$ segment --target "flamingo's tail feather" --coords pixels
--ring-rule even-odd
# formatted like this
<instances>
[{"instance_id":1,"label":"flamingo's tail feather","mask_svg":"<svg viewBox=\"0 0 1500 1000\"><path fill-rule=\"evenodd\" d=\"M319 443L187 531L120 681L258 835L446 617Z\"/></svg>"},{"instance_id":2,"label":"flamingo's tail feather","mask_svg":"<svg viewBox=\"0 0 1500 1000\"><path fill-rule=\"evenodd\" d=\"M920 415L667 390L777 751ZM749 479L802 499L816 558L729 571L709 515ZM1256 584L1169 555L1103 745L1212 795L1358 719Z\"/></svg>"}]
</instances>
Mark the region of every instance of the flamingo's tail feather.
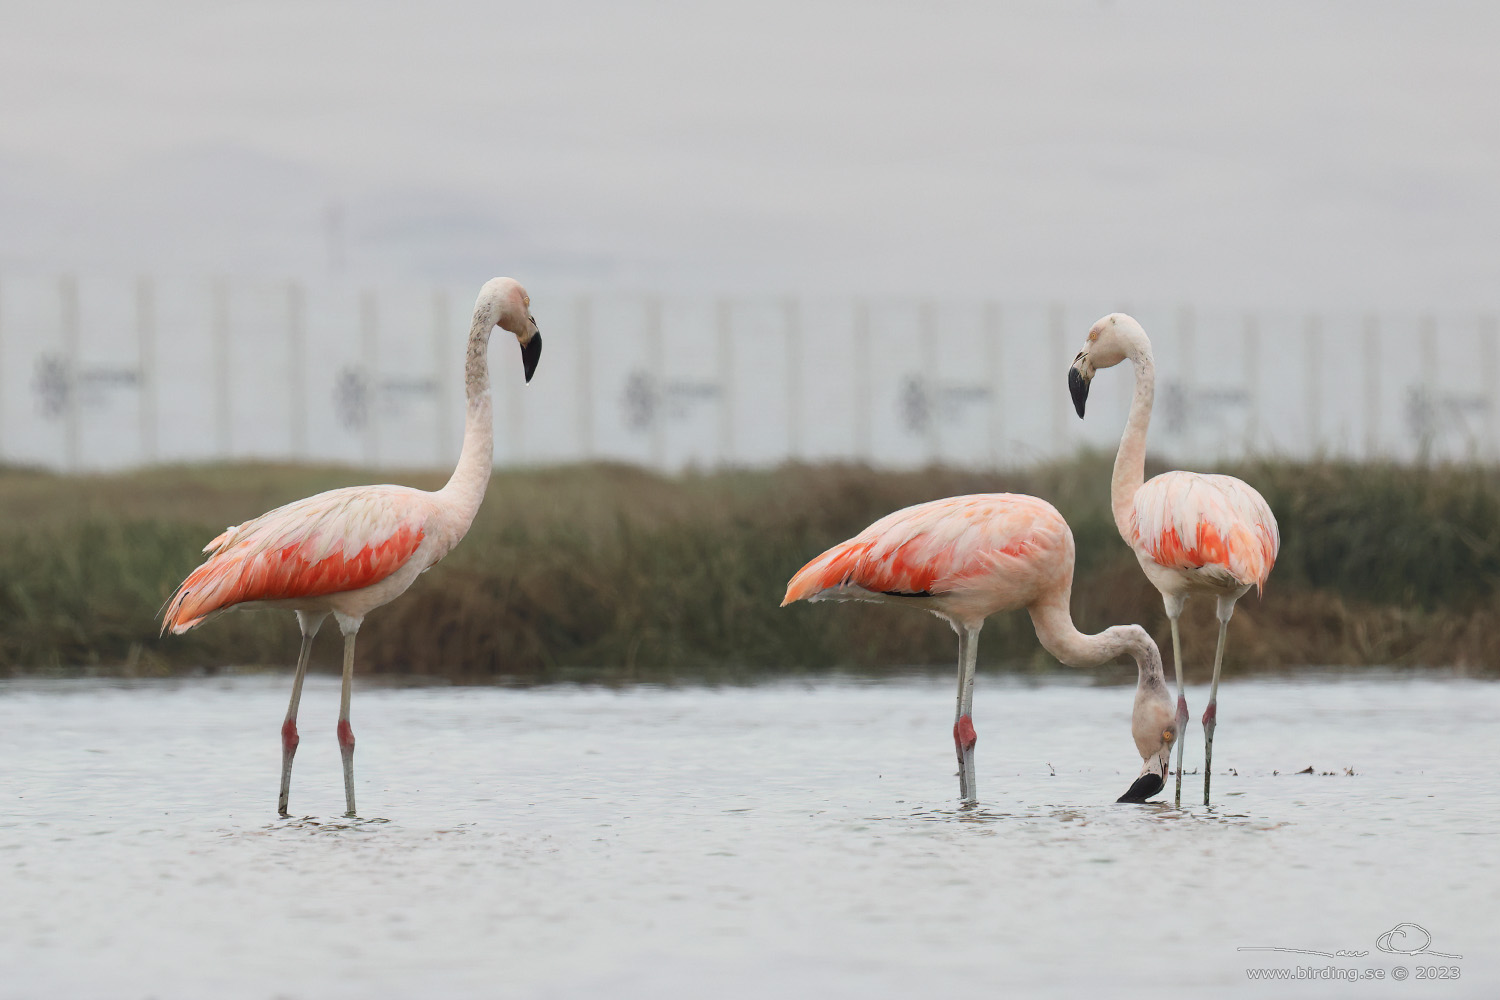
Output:
<instances>
[{"instance_id":1,"label":"flamingo's tail feather","mask_svg":"<svg viewBox=\"0 0 1500 1000\"><path fill-rule=\"evenodd\" d=\"M210 559L193 571L170 598L163 613L162 635L170 630L174 634L181 634L202 623L215 611L236 602L238 595L234 592L239 561L216 557Z\"/></svg>"},{"instance_id":2,"label":"flamingo's tail feather","mask_svg":"<svg viewBox=\"0 0 1500 1000\"><path fill-rule=\"evenodd\" d=\"M811 598L824 591L848 583L855 574L859 557L868 545L855 545L852 541L840 544L816 557L795 574L789 582L781 607L797 601Z\"/></svg>"}]
</instances>

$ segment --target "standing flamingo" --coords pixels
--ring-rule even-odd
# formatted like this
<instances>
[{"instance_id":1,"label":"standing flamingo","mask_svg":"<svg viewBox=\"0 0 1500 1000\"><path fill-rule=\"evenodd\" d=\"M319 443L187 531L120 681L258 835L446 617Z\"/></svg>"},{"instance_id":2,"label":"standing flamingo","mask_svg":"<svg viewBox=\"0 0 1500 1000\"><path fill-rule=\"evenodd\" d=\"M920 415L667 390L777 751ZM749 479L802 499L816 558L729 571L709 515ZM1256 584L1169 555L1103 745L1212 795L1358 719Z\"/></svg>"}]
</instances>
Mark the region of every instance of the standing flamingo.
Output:
<instances>
[{"instance_id":1,"label":"standing flamingo","mask_svg":"<svg viewBox=\"0 0 1500 1000\"><path fill-rule=\"evenodd\" d=\"M1187 721L1178 622L1186 599L1195 593L1216 597L1219 630L1210 695L1202 720L1205 732L1204 805L1209 804L1212 750L1216 721L1216 700L1228 625L1237 601L1252 585L1261 591L1279 552L1279 529L1270 507L1256 490L1235 477L1171 471L1144 482L1146 439L1154 395L1154 362L1149 340L1138 322L1126 314L1113 313L1095 322L1069 372L1069 387L1078 415L1083 418L1090 383L1096 371L1130 360L1135 370L1135 389L1112 475L1111 496L1114 519L1122 538L1130 545L1147 577L1161 594L1171 628L1178 693L1178 721ZM1182 746L1178 744L1176 801L1181 804Z\"/></svg>"},{"instance_id":2,"label":"standing flamingo","mask_svg":"<svg viewBox=\"0 0 1500 1000\"><path fill-rule=\"evenodd\" d=\"M977 738L971 717L978 636L986 617L1000 611L1027 608L1041 644L1065 665L1091 667L1128 652L1138 664L1138 680L1131 731L1144 765L1140 775L1118 802L1142 802L1163 788L1172 744L1180 731L1164 679L1160 652L1148 633L1138 625L1114 626L1088 637L1074 627L1069 608L1075 549L1072 532L1058 511L1040 498L1013 494L983 494L948 498L905 508L882 518L851 539L833 547L804 566L789 582L783 606L798 600L859 600L903 605L928 611L947 621L959 636L958 695L953 733L960 772L960 796L965 803L977 802L973 752Z\"/></svg>"},{"instance_id":3,"label":"standing flamingo","mask_svg":"<svg viewBox=\"0 0 1500 1000\"><path fill-rule=\"evenodd\" d=\"M477 300L468 341L465 374L467 409L461 457L448 483L435 493L393 485L342 488L297 501L228 529L204 548L212 556L189 575L166 605L162 632L184 633L217 612L239 605L281 608L296 612L302 639L289 706L282 729L283 765L277 811L286 818L292 762L299 741L296 718L312 641L327 615L332 613L344 637L341 701L337 732L342 755L348 817L356 816L352 765L354 738L349 720L355 638L365 615L402 594L420 574L442 559L466 534L482 501L492 470L493 426L487 355L490 336L496 325L515 335L520 343L525 379L530 382L543 346L524 289L511 278L495 278L483 285Z\"/></svg>"}]
</instances>

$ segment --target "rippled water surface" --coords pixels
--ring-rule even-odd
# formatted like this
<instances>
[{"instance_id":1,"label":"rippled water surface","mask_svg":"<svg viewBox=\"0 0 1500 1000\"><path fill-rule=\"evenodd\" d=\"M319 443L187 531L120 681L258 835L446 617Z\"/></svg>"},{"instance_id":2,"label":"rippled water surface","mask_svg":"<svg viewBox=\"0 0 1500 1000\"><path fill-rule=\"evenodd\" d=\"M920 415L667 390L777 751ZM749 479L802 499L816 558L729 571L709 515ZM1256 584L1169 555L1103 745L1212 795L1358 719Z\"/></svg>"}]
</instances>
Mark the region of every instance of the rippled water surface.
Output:
<instances>
[{"instance_id":1,"label":"rippled water surface","mask_svg":"<svg viewBox=\"0 0 1500 1000\"><path fill-rule=\"evenodd\" d=\"M1495 996L1500 970L1500 684L1451 678L1326 676L1290 681L1230 679L1221 692L1213 808L1114 805L1140 768L1127 732L1132 688L981 678L976 701L980 809L955 809L951 681L826 682L734 688L357 689L354 704L360 820L345 821L335 732L337 681L309 681L289 821L273 818L287 677L109 685L86 682L0 682L0 997L617 997L1202 996L1209 987L1255 996ZM1390 974L1400 965L1413 981L1253 983L1246 969L1296 967ZM1419 924L1431 938L1427 955L1382 952L1376 940L1398 924ZM1241 951L1256 946L1369 953L1360 957ZM1410 926L1381 943L1410 952L1425 942ZM1425 967L1458 968L1459 980L1415 982ZM1186 768L1202 766L1201 729L1192 724ZM1201 802L1201 776L1188 774L1184 801Z\"/></svg>"}]
</instances>

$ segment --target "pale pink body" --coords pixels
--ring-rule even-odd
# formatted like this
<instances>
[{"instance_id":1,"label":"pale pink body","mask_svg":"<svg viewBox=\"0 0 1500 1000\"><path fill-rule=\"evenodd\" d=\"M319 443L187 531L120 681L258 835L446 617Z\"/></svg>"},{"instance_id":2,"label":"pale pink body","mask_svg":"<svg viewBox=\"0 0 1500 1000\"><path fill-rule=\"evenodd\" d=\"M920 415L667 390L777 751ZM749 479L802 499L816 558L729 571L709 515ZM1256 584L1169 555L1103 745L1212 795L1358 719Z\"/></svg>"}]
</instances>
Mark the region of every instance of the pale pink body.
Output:
<instances>
[{"instance_id":1,"label":"pale pink body","mask_svg":"<svg viewBox=\"0 0 1500 1000\"><path fill-rule=\"evenodd\" d=\"M986 617L999 611L1032 607L1054 607L1059 597L1065 611L1073 573L1074 545L1072 534L1062 516L1049 504L1034 497L1012 494L983 494L946 498L902 509L876 521L858 535L813 559L790 580L784 604L797 600L857 599L868 600L895 599L891 592L903 594L899 602L928 610L965 628L979 628Z\"/></svg>"},{"instance_id":2,"label":"pale pink body","mask_svg":"<svg viewBox=\"0 0 1500 1000\"><path fill-rule=\"evenodd\" d=\"M496 325L518 336L528 381L540 354L540 341L525 290L512 279L498 278L484 284L476 303L466 354L466 422L461 457L447 485L434 493L391 484L345 488L298 500L226 530L204 548L211 556L188 576L171 597L163 613L163 630L179 634L232 607L268 607L296 611L304 637L283 734L283 774L279 810L285 817L292 757L299 742L295 721L311 643L323 620L332 613L346 639L338 738L344 756L347 814L354 815L352 756L354 738L348 719L355 636L366 614L403 594L421 573L443 558L465 536L482 502L490 476L493 450L493 412L486 351Z\"/></svg>"},{"instance_id":3,"label":"pale pink body","mask_svg":"<svg viewBox=\"0 0 1500 1000\"><path fill-rule=\"evenodd\" d=\"M1279 532L1273 513L1259 493L1238 478L1173 470L1155 477L1136 488L1131 500L1130 520L1121 535L1130 544L1149 579L1164 594L1242 596L1252 585L1263 589L1279 550Z\"/></svg>"},{"instance_id":4,"label":"pale pink body","mask_svg":"<svg viewBox=\"0 0 1500 1000\"><path fill-rule=\"evenodd\" d=\"M465 536L483 496L483 484L451 483L436 493L389 485L342 488L291 503L225 531L204 549L212 556L183 583L168 605L165 627L177 635L200 624L213 613L232 607L262 606L322 615L332 613L354 622L403 593L419 575L446 555Z\"/></svg>"},{"instance_id":5,"label":"pale pink body","mask_svg":"<svg viewBox=\"0 0 1500 1000\"><path fill-rule=\"evenodd\" d=\"M1165 778L1167 749L1176 732L1158 649L1145 630L1133 625L1115 626L1093 636L1081 634L1072 623L1069 607L1075 551L1071 530L1056 509L1038 498L1012 494L982 494L937 500L896 511L807 563L789 582L783 605L799 600L858 600L900 604L928 611L950 622L960 636L959 691L954 735L961 771L961 797L974 801L972 694L978 634L987 616L1005 610L1027 608L1042 646L1069 666L1092 666L1128 653L1138 662L1138 682L1131 732L1144 762L1140 784L1149 774Z\"/></svg>"}]
</instances>

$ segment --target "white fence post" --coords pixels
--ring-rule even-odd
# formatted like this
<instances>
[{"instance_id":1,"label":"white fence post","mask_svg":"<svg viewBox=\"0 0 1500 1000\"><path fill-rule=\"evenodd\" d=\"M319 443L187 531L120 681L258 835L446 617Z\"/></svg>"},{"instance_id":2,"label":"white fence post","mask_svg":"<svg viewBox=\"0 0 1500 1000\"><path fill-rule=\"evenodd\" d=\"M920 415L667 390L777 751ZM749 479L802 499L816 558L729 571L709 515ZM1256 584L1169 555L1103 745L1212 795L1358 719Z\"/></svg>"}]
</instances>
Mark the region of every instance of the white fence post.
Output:
<instances>
[{"instance_id":1,"label":"white fence post","mask_svg":"<svg viewBox=\"0 0 1500 1000\"><path fill-rule=\"evenodd\" d=\"M927 399L927 412L924 430L925 458L927 465L934 465L942 459L940 423L942 415L943 395L940 380L939 352L940 343L935 304L930 300L922 300L918 308L918 337L919 349L923 355L922 364L924 387Z\"/></svg>"},{"instance_id":2,"label":"white fence post","mask_svg":"<svg viewBox=\"0 0 1500 1000\"><path fill-rule=\"evenodd\" d=\"M861 299L854 304L853 325L854 420L854 447L856 458L865 463L871 463L873 459L872 423L873 419L873 396L871 354L871 313L868 301Z\"/></svg>"},{"instance_id":3,"label":"white fence post","mask_svg":"<svg viewBox=\"0 0 1500 1000\"><path fill-rule=\"evenodd\" d=\"M1004 431L1005 427L1001 389L1004 373L1003 327L1001 309L998 303L991 301L984 303L981 329L986 361L985 369L989 383L987 440L990 468L1000 468L1003 464Z\"/></svg>"},{"instance_id":4,"label":"white fence post","mask_svg":"<svg viewBox=\"0 0 1500 1000\"><path fill-rule=\"evenodd\" d=\"M595 458L594 427L595 423L593 378L592 319L591 301L587 295L580 294L575 301L575 347L578 359L577 378L578 394L578 427L580 458L586 462Z\"/></svg>"},{"instance_id":5,"label":"white fence post","mask_svg":"<svg viewBox=\"0 0 1500 1000\"><path fill-rule=\"evenodd\" d=\"M1316 314L1310 314L1306 321L1306 381L1304 399L1307 441L1310 450L1305 458L1319 457L1323 454L1321 432L1321 385L1319 375L1321 368L1321 320Z\"/></svg>"},{"instance_id":6,"label":"white fence post","mask_svg":"<svg viewBox=\"0 0 1500 1000\"><path fill-rule=\"evenodd\" d=\"M1497 368L1497 340L1500 336L1500 327L1494 315L1479 317L1479 367L1485 406L1484 456L1487 460L1493 462L1497 459L1497 424L1497 382L1500 378L1500 372Z\"/></svg>"},{"instance_id":7,"label":"white fence post","mask_svg":"<svg viewBox=\"0 0 1500 1000\"><path fill-rule=\"evenodd\" d=\"M369 289L361 292L359 309L365 377L365 462L368 466L377 467L380 461L380 363L378 337L378 319L375 293Z\"/></svg>"},{"instance_id":8,"label":"white fence post","mask_svg":"<svg viewBox=\"0 0 1500 1000\"><path fill-rule=\"evenodd\" d=\"M155 338L156 326L154 286L149 277L141 276L136 280L137 344L137 385L138 395L139 449L143 464L155 464L158 459L157 424L157 388Z\"/></svg>"},{"instance_id":9,"label":"white fence post","mask_svg":"<svg viewBox=\"0 0 1500 1000\"><path fill-rule=\"evenodd\" d=\"M287 330L286 354L287 358L288 414L289 447L292 457L298 460L309 459L306 336L304 289L297 281L290 281L286 287Z\"/></svg>"},{"instance_id":10,"label":"white fence post","mask_svg":"<svg viewBox=\"0 0 1500 1000\"><path fill-rule=\"evenodd\" d=\"M1196 360L1196 330L1195 315L1191 306L1183 304L1178 306L1177 319L1179 343L1178 382L1186 418L1181 423L1179 449L1193 460L1202 458L1196 450L1199 436L1196 432L1198 424L1197 413L1201 412L1197 404L1200 399Z\"/></svg>"},{"instance_id":11,"label":"white fence post","mask_svg":"<svg viewBox=\"0 0 1500 1000\"><path fill-rule=\"evenodd\" d=\"M647 377L655 387L654 399L650 411L650 461L653 468L661 472L665 467L665 415L666 377L664 358L661 302L656 296L649 296L644 304L645 316L645 345Z\"/></svg>"},{"instance_id":12,"label":"white fence post","mask_svg":"<svg viewBox=\"0 0 1500 1000\"><path fill-rule=\"evenodd\" d=\"M230 340L230 292L227 278L219 277L212 284L212 330L215 398L214 402L216 459L220 461L231 460L233 451Z\"/></svg>"},{"instance_id":13,"label":"white fence post","mask_svg":"<svg viewBox=\"0 0 1500 1000\"><path fill-rule=\"evenodd\" d=\"M1248 413L1244 446L1247 453L1252 456L1258 453L1262 428L1261 366L1260 326L1257 315L1251 311L1246 313L1244 323L1244 334L1245 382Z\"/></svg>"},{"instance_id":14,"label":"white fence post","mask_svg":"<svg viewBox=\"0 0 1500 1000\"><path fill-rule=\"evenodd\" d=\"M803 400L802 367L803 346L801 342L802 334L798 304L795 299L789 297L784 304L787 376L786 383L787 403L788 459L799 462L802 458L802 414Z\"/></svg>"},{"instance_id":15,"label":"white fence post","mask_svg":"<svg viewBox=\"0 0 1500 1000\"><path fill-rule=\"evenodd\" d=\"M733 381L732 302L726 297L721 297L716 304L717 377L719 390L718 465L724 467L733 463L735 454L734 419L735 395Z\"/></svg>"},{"instance_id":16,"label":"white fence post","mask_svg":"<svg viewBox=\"0 0 1500 1000\"><path fill-rule=\"evenodd\" d=\"M66 386L64 400L65 434L65 459L67 470L76 472L80 465L80 404L79 293L77 277L65 274L59 281L60 315L60 329Z\"/></svg>"},{"instance_id":17,"label":"white fence post","mask_svg":"<svg viewBox=\"0 0 1500 1000\"><path fill-rule=\"evenodd\" d=\"M1380 416L1380 335L1378 318L1373 313L1365 318L1363 330L1364 382L1365 460L1373 460L1381 453ZM1310 377L1318 378L1315 371Z\"/></svg>"},{"instance_id":18,"label":"white fence post","mask_svg":"<svg viewBox=\"0 0 1500 1000\"><path fill-rule=\"evenodd\" d=\"M1436 392L1437 348L1436 323L1432 315L1424 315L1419 319L1420 387L1422 402L1427 414L1423 433L1419 443L1419 461L1425 465L1431 460L1434 447L1437 441L1441 408Z\"/></svg>"},{"instance_id":19,"label":"white fence post","mask_svg":"<svg viewBox=\"0 0 1500 1000\"><path fill-rule=\"evenodd\" d=\"M933 465L941 462L942 444L940 425L944 400L941 384L941 369L940 360L941 340L936 307L930 298L919 302L917 340L922 356L922 373L928 401L928 413L924 433L924 443L926 451L926 464Z\"/></svg>"}]
</instances>

